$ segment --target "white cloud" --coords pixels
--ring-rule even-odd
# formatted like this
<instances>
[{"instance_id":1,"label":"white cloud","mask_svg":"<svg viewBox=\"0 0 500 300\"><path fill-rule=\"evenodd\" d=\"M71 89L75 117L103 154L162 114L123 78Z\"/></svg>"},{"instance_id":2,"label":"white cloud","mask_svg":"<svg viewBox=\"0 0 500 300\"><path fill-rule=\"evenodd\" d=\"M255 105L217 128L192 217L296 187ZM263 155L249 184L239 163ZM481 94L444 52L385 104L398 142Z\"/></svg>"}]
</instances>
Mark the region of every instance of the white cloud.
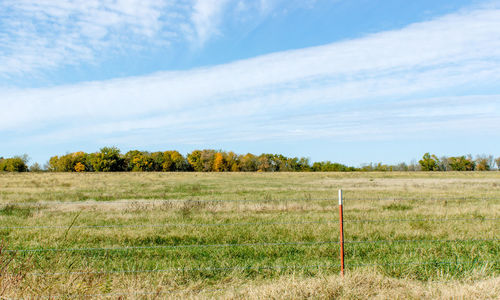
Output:
<instances>
[{"instance_id":1,"label":"white cloud","mask_svg":"<svg viewBox=\"0 0 500 300\"><path fill-rule=\"evenodd\" d=\"M37 76L70 65L79 65L87 63L99 64L119 54L127 54L154 49L158 50L173 46L184 49L189 43L191 50L200 50L210 40L224 35L224 24L237 20L230 26L255 27L286 1L279 0L130 0L4 0L0 2L0 78L20 78L24 75ZM285 3L289 6L302 7L303 1L294 0Z\"/></svg>"},{"instance_id":2,"label":"white cloud","mask_svg":"<svg viewBox=\"0 0 500 300\"><path fill-rule=\"evenodd\" d=\"M11 138L13 144L19 139L43 141L100 140L137 143L137 135L146 143L159 138L170 142L315 138L326 137L373 139L418 134L424 135L447 132L455 133L480 131L492 134L500 130L500 91L496 85L500 79L500 9L493 7L448 15L431 21L414 24L402 29L375 34L359 39L299 50L282 52L213 67L177 72L161 72L152 75L50 88L0 91L0 133L14 133L20 138Z\"/></svg>"},{"instance_id":3,"label":"white cloud","mask_svg":"<svg viewBox=\"0 0 500 300\"><path fill-rule=\"evenodd\" d=\"M0 2L0 78L55 69L63 66L85 62L102 62L117 53L164 47L174 43L181 45L188 40L196 46L201 46L210 39L220 33L219 27L223 7L228 0L66 0L5 0Z\"/></svg>"},{"instance_id":4,"label":"white cloud","mask_svg":"<svg viewBox=\"0 0 500 300\"><path fill-rule=\"evenodd\" d=\"M195 0L194 7L193 11L191 15L191 20L194 26L194 30L196 35L196 39L198 46L202 45L213 36L220 34L218 27L221 20L223 11L225 6L228 2L228 0Z\"/></svg>"},{"instance_id":5,"label":"white cloud","mask_svg":"<svg viewBox=\"0 0 500 300\"><path fill-rule=\"evenodd\" d=\"M61 0L57 1L45 0L5 0L0 3L1 32L0 39L0 75L19 74L53 68L68 64L74 64L82 61L90 61L103 54L103 50L117 49L125 42L136 45L154 36L161 40L170 31L176 28L166 28L172 25L171 20L164 20L161 12L174 7L166 1L148 0L139 1L135 0L102 1L92 0L79 1Z\"/></svg>"}]
</instances>

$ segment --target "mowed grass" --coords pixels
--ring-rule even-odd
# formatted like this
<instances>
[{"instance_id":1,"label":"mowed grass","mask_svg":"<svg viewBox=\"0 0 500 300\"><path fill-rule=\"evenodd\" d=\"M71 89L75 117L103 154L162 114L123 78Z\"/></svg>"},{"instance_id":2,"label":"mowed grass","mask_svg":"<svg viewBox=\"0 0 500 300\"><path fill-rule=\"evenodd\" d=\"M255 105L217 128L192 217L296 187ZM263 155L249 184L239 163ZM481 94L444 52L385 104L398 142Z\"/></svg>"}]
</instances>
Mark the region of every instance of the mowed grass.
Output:
<instances>
[{"instance_id":1,"label":"mowed grass","mask_svg":"<svg viewBox=\"0 0 500 300\"><path fill-rule=\"evenodd\" d=\"M117 298L211 297L224 298L305 298L309 297L330 298L390 297L489 297L496 293L500 267L500 172L440 173L396 173L105 173L79 174L57 173L23 174L0 174L0 236L2 240L0 292L3 297L31 297L35 296ZM339 278L338 211L337 190L344 189L344 208L347 274L345 279Z\"/></svg>"}]
</instances>

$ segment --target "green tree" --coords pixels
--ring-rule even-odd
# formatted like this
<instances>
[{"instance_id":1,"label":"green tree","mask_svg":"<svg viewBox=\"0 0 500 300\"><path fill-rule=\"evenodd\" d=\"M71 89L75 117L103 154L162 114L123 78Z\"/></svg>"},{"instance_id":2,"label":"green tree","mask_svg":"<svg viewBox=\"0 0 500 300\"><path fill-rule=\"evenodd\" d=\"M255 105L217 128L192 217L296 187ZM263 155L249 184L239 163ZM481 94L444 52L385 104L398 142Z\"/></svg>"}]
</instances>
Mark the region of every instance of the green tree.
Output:
<instances>
[{"instance_id":1,"label":"green tree","mask_svg":"<svg viewBox=\"0 0 500 300\"><path fill-rule=\"evenodd\" d=\"M23 155L25 156L17 156L10 158L1 158L0 161L0 171L9 172L27 172L28 170L28 164L27 166L28 159L27 155Z\"/></svg>"},{"instance_id":2,"label":"green tree","mask_svg":"<svg viewBox=\"0 0 500 300\"><path fill-rule=\"evenodd\" d=\"M157 151L159 152L154 152L150 154L150 157L152 161L152 170L155 171L164 171L163 168L164 162L165 164L166 159L170 160L170 155L165 155L165 153L163 152L161 152Z\"/></svg>"},{"instance_id":3,"label":"green tree","mask_svg":"<svg viewBox=\"0 0 500 300\"><path fill-rule=\"evenodd\" d=\"M63 156L59 157L57 163L57 167L58 171L65 172L80 172L89 171L89 167L86 165L88 164L87 159L87 153L80 151L79 152L69 153Z\"/></svg>"},{"instance_id":4,"label":"green tree","mask_svg":"<svg viewBox=\"0 0 500 300\"><path fill-rule=\"evenodd\" d=\"M469 157L461 156L459 157L449 157L449 164L452 170L457 171L473 171L475 167L475 163L469 155Z\"/></svg>"},{"instance_id":5,"label":"green tree","mask_svg":"<svg viewBox=\"0 0 500 300\"><path fill-rule=\"evenodd\" d=\"M301 157L298 162L298 170L296 171L303 171L301 172L307 171L311 171L311 167L309 159L304 157Z\"/></svg>"},{"instance_id":6,"label":"green tree","mask_svg":"<svg viewBox=\"0 0 500 300\"><path fill-rule=\"evenodd\" d=\"M172 172L173 171L188 171L192 170L190 165L184 157L184 156L177 151L170 151L170 158L173 164Z\"/></svg>"},{"instance_id":7,"label":"green tree","mask_svg":"<svg viewBox=\"0 0 500 300\"><path fill-rule=\"evenodd\" d=\"M154 171L154 162L152 157L150 153L137 150L131 150L125 154L124 161L126 162L127 170L135 172Z\"/></svg>"},{"instance_id":8,"label":"green tree","mask_svg":"<svg viewBox=\"0 0 500 300\"><path fill-rule=\"evenodd\" d=\"M120 150L115 147L104 147L100 149L100 152L95 153L89 157L90 164L91 164L94 171L99 172L113 172L126 170L125 160L120 156Z\"/></svg>"},{"instance_id":9,"label":"green tree","mask_svg":"<svg viewBox=\"0 0 500 300\"><path fill-rule=\"evenodd\" d=\"M418 161L421 166L422 171L437 171L439 170L438 163L439 159L434 155L431 156L429 153L425 153L422 158L423 159Z\"/></svg>"}]
</instances>

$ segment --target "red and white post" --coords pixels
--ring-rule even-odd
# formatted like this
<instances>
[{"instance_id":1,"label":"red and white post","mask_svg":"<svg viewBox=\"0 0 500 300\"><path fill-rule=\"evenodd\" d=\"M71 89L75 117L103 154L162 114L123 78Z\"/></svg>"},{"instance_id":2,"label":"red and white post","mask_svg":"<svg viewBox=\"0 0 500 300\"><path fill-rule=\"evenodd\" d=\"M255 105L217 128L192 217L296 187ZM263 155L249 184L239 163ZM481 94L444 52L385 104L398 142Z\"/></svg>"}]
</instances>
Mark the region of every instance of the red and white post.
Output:
<instances>
[{"instance_id":1,"label":"red and white post","mask_svg":"<svg viewBox=\"0 0 500 300\"><path fill-rule=\"evenodd\" d=\"M340 253L341 273L342 277L344 277L344 241L343 222L343 202L342 191L343 190L339 189L339 215L340 235Z\"/></svg>"}]
</instances>

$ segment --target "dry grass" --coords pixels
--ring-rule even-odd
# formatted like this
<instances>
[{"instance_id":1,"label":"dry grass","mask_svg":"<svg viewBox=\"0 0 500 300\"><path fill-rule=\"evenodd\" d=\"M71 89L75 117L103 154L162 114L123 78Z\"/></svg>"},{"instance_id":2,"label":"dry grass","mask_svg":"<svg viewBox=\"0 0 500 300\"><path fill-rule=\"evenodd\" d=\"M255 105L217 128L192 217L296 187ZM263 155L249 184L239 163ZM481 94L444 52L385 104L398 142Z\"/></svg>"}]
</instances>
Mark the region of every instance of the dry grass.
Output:
<instances>
[{"instance_id":1,"label":"dry grass","mask_svg":"<svg viewBox=\"0 0 500 300\"><path fill-rule=\"evenodd\" d=\"M312 278L299 278L291 276L278 279L272 282L259 285L246 286L238 290L227 292L219 296L223 299L342 299L498 299L500 292L500 277L491 278L472 282L459 282L455 281L445 282L421 282L409 279L402 279L390 278L375 271L367 270L359 272L348 274L343 279L339 276L319 276Z\"/></svg>"},{"instance_id":2,"label":"dry grass","mask_svg":"<svg viewBox=\"0 0 500 300\"><path fill-rule=\"evenodd\" d=\"M75 275L51 280L43 279L32 281L30 286L20 285L21 275L1 277L2 296L13 296L19 298L31 298L35 295L43 295L52 298L75 298L86 299L90 298L105 299L161 299L165 298L180 299L203 299L207 298L230 299L413 299L497 299L500 294L500 277L490 277L485 274L475 274L474 279L465 280L435 281L424 282L406 278L394 278L386 276L375 269L364 269L346 274L345 278L335 275L319 273L312 277L306 277L302 274L291 274L275 278L271 280L256 280L250 281L236 277L214 285L207 286L207 282L200 280L194 280L188 283L179 282L179 278L173 276L161 275L154 277L141 275L137 276L87 276Z\"/></svg>"}]
</instances>

